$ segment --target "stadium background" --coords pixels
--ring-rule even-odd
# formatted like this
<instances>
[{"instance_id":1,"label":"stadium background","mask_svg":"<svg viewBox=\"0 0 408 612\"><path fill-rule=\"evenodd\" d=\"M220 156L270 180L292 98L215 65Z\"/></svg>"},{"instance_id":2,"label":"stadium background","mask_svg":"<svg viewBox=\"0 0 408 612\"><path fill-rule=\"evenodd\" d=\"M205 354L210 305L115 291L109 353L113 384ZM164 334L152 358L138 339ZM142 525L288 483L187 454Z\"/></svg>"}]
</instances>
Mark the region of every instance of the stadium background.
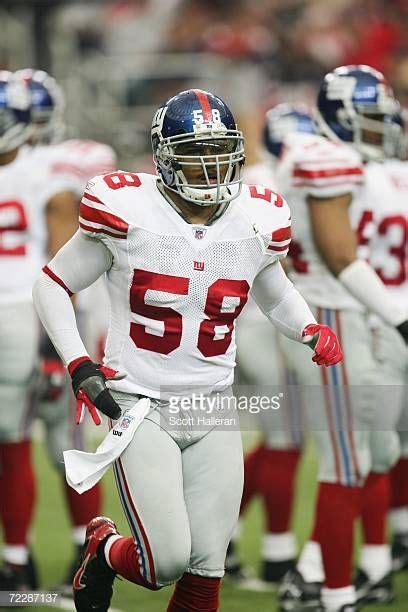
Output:
<instances>
[{"instance_id":1,"label":"stadium background","mask_svg":"<svg viewBox=\"0 0 408 612\"><path fill-rule=\"evenodd\" d=\"M122 169L148 171L152 168L149 138L149 127L154 110L162 100L180 90L193 86L211 90L227 100L245 133L249 165L257 159L263 110L281 101L313 101L317 84L325 72L343 63L366 63L385 72L404 107L408 105L408 3L404 0L118 0L114 1L0 0L0 68L13 70L25 67L46 69L62 84L66 97L67 137L93 138L111 144L117 152ZM57 478L45 458L39 430L36 446L36 461L39 486L39 501L33 539L34 554L38 560L44 589L60 580L72 553L69 542L69 529ZM314 492L314 451L310 448L303 462L294 523L300 542L306 537L310 526ZM149 593L121 581L112 606L125 611L157 612L163 609L169 592ZM226 582L223 588L222 612L275 610L274 594L238 590ZM242 558L257 569L262 509L255 503L246 517L241 547ZM104 482L106 513L118 520L118 525L126 529L111 477ZM388 609L402 612L408 608L408 582L400 576L397 581L399 600L387 608L376 607L377 612ZM246 435L249 446L256 436Z\"/></svg>"}]
</instances>

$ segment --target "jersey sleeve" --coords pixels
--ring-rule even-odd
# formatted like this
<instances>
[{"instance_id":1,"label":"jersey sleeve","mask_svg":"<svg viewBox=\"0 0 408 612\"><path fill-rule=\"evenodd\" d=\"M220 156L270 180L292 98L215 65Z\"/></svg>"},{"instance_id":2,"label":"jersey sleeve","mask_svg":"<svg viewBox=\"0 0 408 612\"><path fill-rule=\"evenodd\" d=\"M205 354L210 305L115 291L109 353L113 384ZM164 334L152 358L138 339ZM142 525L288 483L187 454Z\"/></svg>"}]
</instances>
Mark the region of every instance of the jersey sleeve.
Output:
<instances>
[{"instance_id":1,"label":"jersey sleeve","mask_svg":"<svg viewBox=\"0 0 408 612\"><path fill-rule=\"evenodd\" d=\"M323 138L319 139L302 148L298 151L293 164L291 180L293 188L304 188L307 194L317 198L330 198L353 192L362 183L364 172L360 157L352 148L342 144L334 143Z\"/></svg>"},{"instance_id":2,"label":"jersey sleeve","mask_svg":"<svg viewBox=\"0 0 408 612\"><path fill-rule=\"evenodd\" d=\"M80 231L89 237L96 239L101 239L109 237L110 239L121 240L126 239L128 234L129 226L127 222L117 210L114 210L104 184L104 175L98 175L90 180L87 184L80 203L79 218L79 225Z\"/></svg>"},{"instance_id":3,"label":"jersey sleeve","mask_svg":"<svg viewBox=\"0 0 408 612\"><path fill-rule=\"evenodd\" d=\"M251 206L254 222L254 226L259 233L263 243L264 249L264 261L261 269L272 261L276 261L282 259L287 255L291 240L291 216L288 204L284 198L278 193L265 186L259 185L249 185L248 187L251 200Z\"/></svg>"},{"instance_id":4,"label":"jersey sleeve","mask_svg":"<svg viewBox=\"0 0 408 612\"><path fill-rule=\"evenodd\" d=\"M80 197L88 180L95 175L113 172L117 166L117 161L116 154L110 146L100 143L92 141L79 141L73 140L56 146L51 171L54 176L57 176L67 184L71 190Z\"/></svg>"}]
</instances>

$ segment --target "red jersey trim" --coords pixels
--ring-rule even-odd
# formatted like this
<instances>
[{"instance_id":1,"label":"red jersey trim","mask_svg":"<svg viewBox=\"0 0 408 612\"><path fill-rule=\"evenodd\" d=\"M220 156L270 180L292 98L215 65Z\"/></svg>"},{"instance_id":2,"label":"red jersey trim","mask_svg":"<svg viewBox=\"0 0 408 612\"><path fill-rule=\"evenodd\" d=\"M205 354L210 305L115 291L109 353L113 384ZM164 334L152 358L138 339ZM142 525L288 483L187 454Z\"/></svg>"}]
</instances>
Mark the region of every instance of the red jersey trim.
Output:
<instances>
[{"instance_id":1,"label":"red jersey trim","mask_svg":"<svg viewBox=\"0 0 408 612\"><path fill-rule=\"evenodd\" d=\"M70 297L74 294L60 278L59 278L47 265L43 267L42 271L49 276L52 280L58 284L67 292Z\"/></svg>"}]
</instances>

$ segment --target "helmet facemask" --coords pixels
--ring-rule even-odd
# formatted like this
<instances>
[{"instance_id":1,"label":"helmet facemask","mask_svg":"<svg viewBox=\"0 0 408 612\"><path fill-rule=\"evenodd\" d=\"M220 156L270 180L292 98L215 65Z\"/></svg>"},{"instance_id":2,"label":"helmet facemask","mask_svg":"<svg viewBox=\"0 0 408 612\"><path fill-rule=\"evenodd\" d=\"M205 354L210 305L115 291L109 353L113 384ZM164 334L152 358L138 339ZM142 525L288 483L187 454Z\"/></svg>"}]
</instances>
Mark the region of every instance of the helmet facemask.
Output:
<instances>
[{"instance_id":1,"label":"helmet facemask","mask_svg":"<svg viewBox=\"0 0 408 612\"><path fill-rule=\"evenodd\" d=\"M201 206L210 206L216 204L225 204L238 197L241 189L242 179L242 168L245 160L244 149L244 139L241 131L221 129L213 130L206 130L199 131L172 136L161 140L157 146L155 153L155 163L166 187L179 195L185 200Z\"/></svg>"}]
</instances>

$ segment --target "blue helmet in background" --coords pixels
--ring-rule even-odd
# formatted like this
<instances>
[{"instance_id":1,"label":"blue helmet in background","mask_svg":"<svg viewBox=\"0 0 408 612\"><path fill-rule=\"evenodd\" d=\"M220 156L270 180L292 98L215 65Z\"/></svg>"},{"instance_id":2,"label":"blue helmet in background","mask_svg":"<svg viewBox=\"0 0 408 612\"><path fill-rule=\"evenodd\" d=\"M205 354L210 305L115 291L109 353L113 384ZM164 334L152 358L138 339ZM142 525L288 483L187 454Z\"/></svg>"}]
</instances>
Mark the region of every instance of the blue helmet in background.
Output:
<instances>
[{"instance_id":1,"label":"blue helmet in background","mask_svg":"<svg viewBox=\"0 0 408 612\"><path fill-rule=\"evenodd\" d=\"M33 130L31 140L33 144L47 144L60 141L65 130L63 118L65 103L64 96L62 90L54 78L44 71L31 69L17 70L16 75L27 87L30 93L31 99L31 117Z\"/></svg>"},{"instance_id":2,"label":"blue helmet in background","mask_svg":"<svg viewBox=\"0 0 408 612\"><path fill-rule=\"evenodd\" d=\"M30 135L30 97L26 89L19 81L14 74L8 71L0 71L0 154L9 152L17 148L27 141Z\"/></svg>"},{"instance_id":3,"label":"blue helmet in background","mask_svg":"<svg viewBox=\"0 0 408 612\"><path fill-rule=\"evenodd\" d=\"M266 111L263 135L263 142L266 150L274 156L279 157L281 153L283 141L286 135L290 133L308 133L313 134L317 133L317 129L311 113L305 105L280 104Z\"/></svg>"},{"instance_id":4,"label":"blue helmet in background","mask_svg":"<svg viewBox=\"0 0 408 612\"><path fill-rule=\"evenodd\" d=\"M190 89L179 93L169 99L157 110L152 123L151 134L153 157L158 173L165 186L178 194L185 200L203 206L228 203L239 195L242 181L242 168L245 159L243 134L238 129L234 118L228 106L216 95L199 89ZM188 179L185 172L186 166L193 170L200 179Z\"/></svg>"},{"instance_id":5,"label":"blue helmet in background","mask_svg":"<svg viewBox=\"0 0 408 612\"><path fill-rule=\"evenodd\" d=\"M380 161L387 157L395 157L401 137L401 126L396 120L400 112L400 106L382 73L368 66L362 65L350 65L337 68L326 75L321 84L318 95L316 120L321 132L330 138L352 144L362 155L365 160L375 160Z\"/></svg>"}]
</instances>

